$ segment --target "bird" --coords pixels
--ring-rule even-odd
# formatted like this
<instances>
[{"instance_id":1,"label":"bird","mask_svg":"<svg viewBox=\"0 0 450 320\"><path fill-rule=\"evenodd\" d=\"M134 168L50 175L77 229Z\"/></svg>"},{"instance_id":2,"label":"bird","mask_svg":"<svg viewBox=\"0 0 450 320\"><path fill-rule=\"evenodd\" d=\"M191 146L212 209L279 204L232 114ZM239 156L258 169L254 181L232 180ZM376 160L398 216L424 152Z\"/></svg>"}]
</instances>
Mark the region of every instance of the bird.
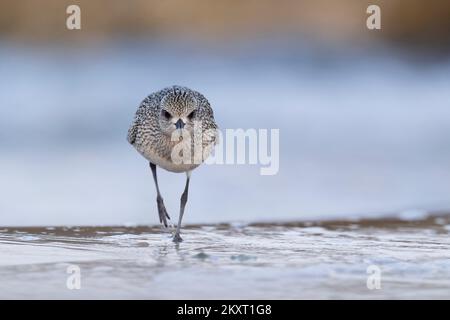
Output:
<instances>
[{"instance_id":1,"label":"bird","mask_svg":"<svg viewBox=\"0 0 450 320\"><path fill-rule=\"evenodd\" d=\"M174 85L160 90L147 96L139 105L132 123L128 131L127 140L149 163L157 193L156 200L160 223L167 228L170 217L166 209L162 195L159 187L157 175L157 167L176 173L186 173L186 180L184 190L181 196L180 203L179 220L172 240L177 243L183 241L180 234L182 220L187 202L191 173L211 154L214 147L218 142L218 127L215 121L213 110L208 100L199 92L186 87Z\"/></svg>"}]
</instances>

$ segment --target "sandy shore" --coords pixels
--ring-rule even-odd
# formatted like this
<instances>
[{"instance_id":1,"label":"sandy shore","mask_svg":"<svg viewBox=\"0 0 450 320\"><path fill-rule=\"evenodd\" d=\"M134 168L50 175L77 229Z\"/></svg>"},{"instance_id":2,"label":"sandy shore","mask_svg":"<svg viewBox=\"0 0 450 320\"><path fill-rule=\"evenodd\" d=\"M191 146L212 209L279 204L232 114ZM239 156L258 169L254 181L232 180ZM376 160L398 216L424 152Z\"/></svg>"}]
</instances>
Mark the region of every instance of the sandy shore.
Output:
<instances>
[{"instance_id":1,"label":"sandy shore","mask_svg":"<svg viewBox=\"0 0 450 320\"><path fill-rule=\"evenodd\" d=\"M177 245L171 242L170 232L154 227L0 228L0 299L24 298L31 299L45 298L52 299L136 298L141 299L213 299L217 298L234 299L299 299L306 298L321 299L352 298L363 299L450 298L450 216L444 215L409 221L387 219L352 221L334 221L311 223L198 225L187 227L184 233L185 242ZM67 283L75 267L80 273L80 289L69 289ZM373 271L378 269L380 289L373 289Z\"/></svg>"}]
</instances>

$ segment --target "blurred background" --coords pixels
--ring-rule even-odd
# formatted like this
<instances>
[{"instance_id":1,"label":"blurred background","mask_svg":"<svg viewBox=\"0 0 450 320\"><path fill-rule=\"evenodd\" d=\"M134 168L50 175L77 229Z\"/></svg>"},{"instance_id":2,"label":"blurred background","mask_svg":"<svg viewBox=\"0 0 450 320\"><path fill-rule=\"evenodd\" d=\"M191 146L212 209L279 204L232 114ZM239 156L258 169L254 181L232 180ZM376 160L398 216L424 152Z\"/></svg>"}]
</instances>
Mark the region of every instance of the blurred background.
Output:
<instances>
[{"instance_id":1,"label":"blurred background","mask_svg":"<svg viewBox=\"0 0 450 320\"><path fill-rule=\"evenodd\" d=\"M415 219L432 210L450 209L450 2L438 0L359 0L209 1L205 0L113 1L22 1L2 0L0 9L0 226L157 224L154 184L147 163L126 141L126 134L137 107L146 95L169 85L184 85L203 93L215 108L215 117L221 128L280 128L280 170L276 176L259 176L259 166L237 165L205 165L194 172L185 222L273 221L399 215L406 219ZM177 218L180 195L184 185L184 176L160 171L161 188L170 214ZM81 7L81 30L67 30L66 25L66 7L75 3ZM371 3L381 6L381 30L368 30L366 9Z\"/></svg>"}]
</instances>

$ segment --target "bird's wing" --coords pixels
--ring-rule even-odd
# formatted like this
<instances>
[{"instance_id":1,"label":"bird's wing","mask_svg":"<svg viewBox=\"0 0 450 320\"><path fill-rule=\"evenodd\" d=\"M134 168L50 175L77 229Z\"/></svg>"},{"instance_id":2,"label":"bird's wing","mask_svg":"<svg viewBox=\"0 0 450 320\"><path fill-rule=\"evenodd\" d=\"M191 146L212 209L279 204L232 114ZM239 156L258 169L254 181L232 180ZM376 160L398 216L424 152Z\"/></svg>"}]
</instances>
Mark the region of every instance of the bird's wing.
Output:
<instances>
[{"instance_id":1,"label":"bird's wing","mask_svg":"<svg viewBox=\"0 0 450 320\"><path fill-rule=\"evenodd\" d=\"M133 146L136 140L137 130L137 124L134 120L128 131L128 135L127 138L128 142Z\"/></svg>"},{"instance_id":2,"label":"bird's wing","mask_svg":"<svg viewBox=\"0 0 450 320\"><path fill-rule=\"evenodd\" d=\"M134 145L138 134L139 127L142 123L150 115L148 114L157 109L160 101L163 96L168 89L167 88L154 93L149 95L142 101L137 110L133 122L128 130L128 134L127 139L130 144Z\"/></svg>"}]
</instances>

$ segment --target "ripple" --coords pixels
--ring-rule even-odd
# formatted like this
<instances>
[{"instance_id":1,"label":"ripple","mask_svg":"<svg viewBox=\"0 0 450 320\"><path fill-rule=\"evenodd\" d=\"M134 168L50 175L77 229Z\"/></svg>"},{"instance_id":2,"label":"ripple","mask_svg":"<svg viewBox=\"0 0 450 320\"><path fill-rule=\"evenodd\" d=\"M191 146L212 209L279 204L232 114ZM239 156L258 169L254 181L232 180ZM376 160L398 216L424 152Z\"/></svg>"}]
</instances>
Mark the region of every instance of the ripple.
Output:
<instances>
[{"instance_id":1,"label":"ripple","mask_svg":"<svg viewBox=\"0 0 450 320\"><path fill-rule=\"evenodd\" d=\"M450 298L450 240L448 236L449 216L410 221L396 220L327 221L315 223L231 224L187 226L183 233L184 242L175 245L171 240L171 230L162 231L159 227L97 227L53 228L50 235L47 228L6 228L0 235L0 276L2 280L0 298L119 298L204 298L264 299L331 298ZM67 266L78 265L83 276L81 291L73 292L65 287ZM375 292L366 288L368 266L378 266L382 273L382 290Z\"/></svg>"}]
</instances>

